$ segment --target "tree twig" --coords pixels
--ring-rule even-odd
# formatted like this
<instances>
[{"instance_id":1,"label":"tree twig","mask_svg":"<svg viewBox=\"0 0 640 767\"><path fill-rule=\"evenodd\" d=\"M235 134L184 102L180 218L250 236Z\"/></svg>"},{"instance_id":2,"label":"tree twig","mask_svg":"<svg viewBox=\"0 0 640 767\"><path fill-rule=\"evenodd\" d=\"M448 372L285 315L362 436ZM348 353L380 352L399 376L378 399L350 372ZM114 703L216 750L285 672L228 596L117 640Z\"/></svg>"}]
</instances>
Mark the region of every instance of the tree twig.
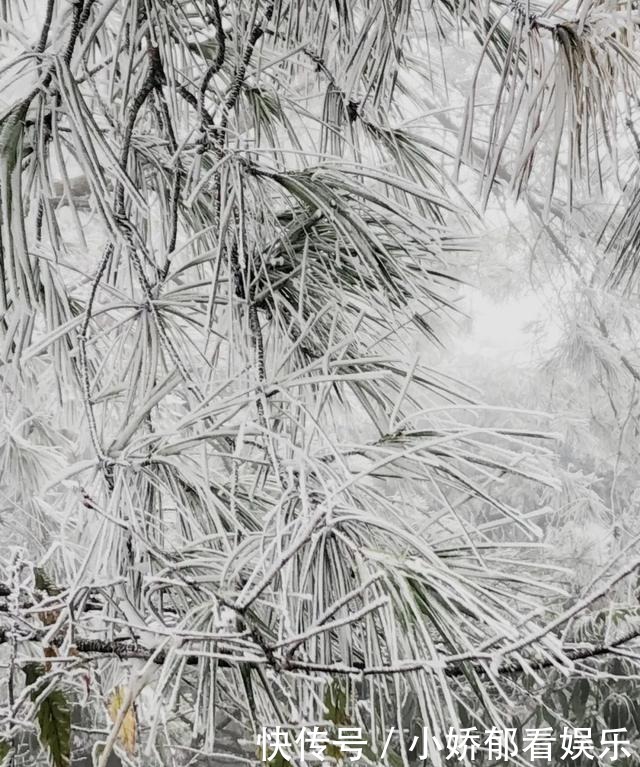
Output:
<instances>
[{"instance_id":1,"label":"tree twig","mask_svg":"<svg viewBox=\"0 0 640 767\"><path fill-rule=\"evenodd\" d=\"M451 677L463 676L470 666L478 673L489 674L486 665L473 661L462 661L455 659L417 659L394 664L367 667L362 664L324 664L293 660L273 654L273 660L280 671L314 674L319 673L341 676L372 676L399 675L417 671L425 671L444 667L444 673ZM114 656L122 660L129 659L148 660L153 657L156 664L163 665L167 659L167 653L146 647L127 640L108 640L75 638L74 646L78 653L99 656ZM624 635L605 644L594 644L566 647L563 651L564 658L570 662L583 661L617 654L616 649L640 637L640 627L635 627ZM532 658L525 661L515 660L503 662L493 673L497 675L520 674L553 668L557 668L562 659L540 659ZM272 665L269 657L252 658L228 656L217 660L219 668L237 668L242 664L253 667ZM205 653L186 653L180 657L189 666L197 665L202 659L210 657ZM9 642L9 633L4 628L0 632L0 644ZM62 638L58 638L55 643L62 644Z\"/></svg>"}]
</instances>

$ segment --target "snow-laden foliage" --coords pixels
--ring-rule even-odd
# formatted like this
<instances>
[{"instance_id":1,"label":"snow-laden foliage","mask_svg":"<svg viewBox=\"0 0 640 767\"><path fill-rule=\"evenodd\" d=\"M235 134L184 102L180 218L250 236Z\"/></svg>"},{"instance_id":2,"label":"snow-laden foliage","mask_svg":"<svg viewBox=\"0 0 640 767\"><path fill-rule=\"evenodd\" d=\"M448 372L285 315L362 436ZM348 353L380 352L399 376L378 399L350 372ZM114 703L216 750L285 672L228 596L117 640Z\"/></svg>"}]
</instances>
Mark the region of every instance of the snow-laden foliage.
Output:
<instances>
[{"instance_id":1,"label":"snow-laden foliage","mask_svg":"<svg viewBox=\"0 0 640 767\"><path fill-rule=\"evenodd\" d=\"M463 266L481 252L482 211L507 189L556 240L551 221L625 175L634 151L638 81L637 12L633 3L525 4L400 0L200 0L14 0L1 6L0 122L1 522L6 545L2 557L0 756L15 766L42 760L64 767L73 749L105 767L116 751L127 764L168 765L259 762L255 737L265 725L360 726L369 739L363 759L378 764L387 730L505 727L540 703L540 689L572 674L571 704L554 722L582 721L594 662L634 638L639 626L634 611L622 610L612 630L602 631L594 613L636 571L639 560L607 554L593 583L576 596L561 577L563 563L544 557L545 519L567 486L586 499L590 484L557 466L555 422L542 409L509 417L433 365L452 325ZM615 283L634 281L635 237L614 215L601 225ZM617 370L636 368L600 326L595 355ZM400 740L386 757L394 765L414 760Z\"/></svg>"}]
</instances>

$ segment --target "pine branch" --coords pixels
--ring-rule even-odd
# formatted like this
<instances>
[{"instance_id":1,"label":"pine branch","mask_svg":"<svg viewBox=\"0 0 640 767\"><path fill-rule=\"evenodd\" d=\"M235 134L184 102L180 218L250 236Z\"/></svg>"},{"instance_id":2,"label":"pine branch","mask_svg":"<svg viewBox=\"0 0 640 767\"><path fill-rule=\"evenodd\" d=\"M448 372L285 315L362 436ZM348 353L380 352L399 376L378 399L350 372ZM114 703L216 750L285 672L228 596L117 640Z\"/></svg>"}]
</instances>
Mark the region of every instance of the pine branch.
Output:
<instances>
[{"instance_id":1,"label":"pine branch","mask_svg":"<svg viewBox=\"0 0 640 767\"><path fill-rule=\"evenodd\" d=\"M43 53L46 47L51 26L55 2L55 0L48 0L44 23L43 24L38 44L36 48L36 53Z\"/></svg>"},{"instance_id":2,"label":"pine branch","mask_svg":"<svg viewBox=\"0 0 640 767\"><path fill-rule=\"evenodd\" d=\"M272 18L275 6L274 0L270 0L264 13L263 19L253 27L250 33L249 38L240 63L236 71L231 85L227 93L223 106L220 128L216 131L219 142L223 142L228 123L229 114L234 108L236 104L245 80L247 70L257 43L263 35L267 26Z\"/></svg>"},{"instance_id":3,"label":"pine branch","mask_svg":"<svg viewBox=\"0 0 640 767\"><path fill-rule=\"evenodd\" d=\"M489 674L487 665L471 660L460 660L455 658L423 659L367 668L363 663L345 664L324 664L292 660L288 657L276 655L271 651L262 656L250 658L230 656L226 657L216 656L217 663L220 668L238 668L242 666L258 667L269 666L280 672L311 674L323 673L340 676L373 676L400 675L417 671L426 671L443 667L445 675L452 677L463 676L471 666L476 673ZM640 627L635 627L620 637L605 644L594 644L566 647L562 653L563 657L506 661L493 671L493 675L523 674L557 667L565 661L573 663L616 654L618 648L640 637ZM114 656L122 660L133 659L148 660L152 658L157 665L164 665L168 656L166 652L143 646L129 640L111 640L89 639L77 637L73 645L78 653L96 656ZM207 653L188 653L182 656L187 666L194 666L211 656ZM0 645L9 641L9 631L0 628ZM41 639L46 635L44 629L29 637L30 641ZM62 638L58 636L52 644L62 645Z\"/></svg>"},{"instance_id":4,"label":"pine branch","mask_svg":"<svg viewBox=\"0 0 640 767\"><path fill-rule=\"evenodd\" d=\"M198 110L200 111L203 125L211 123L211 118L204 105L205 98L207 90L212 78L220 71L224 63L226 51L225 38L220 8L218 0L212 0L213 11L211 15L216 31L217 52L215 60L208 68L202 80L199 93Z\"/></svg>"}]
</instances>

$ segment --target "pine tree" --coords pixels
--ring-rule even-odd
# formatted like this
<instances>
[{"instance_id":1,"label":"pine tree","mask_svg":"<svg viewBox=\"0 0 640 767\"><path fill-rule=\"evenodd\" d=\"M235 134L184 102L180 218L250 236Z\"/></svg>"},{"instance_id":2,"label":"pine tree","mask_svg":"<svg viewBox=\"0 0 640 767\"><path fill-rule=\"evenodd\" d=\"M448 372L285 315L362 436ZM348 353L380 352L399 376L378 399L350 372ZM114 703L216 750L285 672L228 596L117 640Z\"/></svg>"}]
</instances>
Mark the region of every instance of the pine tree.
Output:
<instances>
[{"instance_id":1,"label":"pine tree","mask_svg":"<svg viewBox=\"0 0 640 767\"><path fill-rule=\"evenodd\" d=\"M0 751L12 764L35 763L34 732L55 767L70 763L69 707L84 702L89 729L104 731L80 744L104 767L114 750L140 764L228 763L234 754L260 761L255 738L266 725L360 727L368 740L362 758L380 764L390 728L441 733L451 728L507 726L523 701L523 681L633 639L633 630L606 645L573 645L561 634L570 621L636 569L636 560L570 605L536 557L539 526L499 493L504 478L555 487L548 436L538 424L507 429L486 420L473 392L435 369L453 316L465 255L477 249L484 208L504 193L519 199L545 226L624 174L634 153L638 75L637 14L634 3L455 3L412 0L47 0L18 0L4 6L0 95L0 305L3 407L2 449L3 598L2 649L6 651ZM612 275L617 282L634 277L635 229L614 220ZM403 735L388 747L390 764L416 760ZM447 82L469 62L461 89ZM446 752L429 747L433 763L445 763ZM582 686L574 699L584 714Z\"/></svg>"}]
</instances>

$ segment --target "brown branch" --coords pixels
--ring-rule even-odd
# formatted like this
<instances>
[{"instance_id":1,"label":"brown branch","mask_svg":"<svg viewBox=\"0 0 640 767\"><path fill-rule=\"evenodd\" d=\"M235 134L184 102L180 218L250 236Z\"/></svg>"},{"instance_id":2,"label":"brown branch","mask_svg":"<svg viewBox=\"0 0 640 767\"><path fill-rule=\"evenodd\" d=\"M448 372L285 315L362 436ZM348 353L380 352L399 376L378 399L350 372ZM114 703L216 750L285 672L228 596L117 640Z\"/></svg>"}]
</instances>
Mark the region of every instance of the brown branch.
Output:
<instances>
[{"instance_id":1,"label":"brown branch","mask_svg":"<svg viewBox=\"0 0 640 767\"><path fill-rule=\"evenodd\" d=\"M323 664L291 660L285 657L280 657L271 652L260 658L230 657L217 659L219 667L224 668L273 666L276 670L312 674L323 673L340 676L377 676L405 674L414 671L426 670L441 663L445 668L444 673L450 677L464 676L470 669L481 674L489 674L486 665L472 660L464 661L448 658L408 661L393 665L369 667L357 662L350 666L342 664ZM565 660L572 662L588 660L616 654L616 649L629 642L640 637L640 627L636 627L624 635L606 644L566 647L562 656L551 659L528 659L524 662L517 660L504 662L493 674L497 675L519 674L555 668ZM114 656L120 659L137 659L148 660L152 658L157 665L163 665L167 659L167 653L142 646L130 640L108 640L76 638L74 642L75 649L82 654L101 656ZM207 655L203 654L186 654L184 658L186 665L195 666ZM9 631L0 628L0 644L10 641ZM45 630L39 630L29 637L30 641L44 638ZM62 637L57 637L52 644L62 645Z\"/></svg>"},{"instance_id":2,"label":"brown branch","mask_svg":"<svg viewBox=\"0 0 640 767\"><path fill-rule=\"evenodd\" d=\"M83 25L83 0L76 0L73 4L73 12L70 35L63 55L63 59L68 66L70 64L75 46ZM93 0L89 0L89 4L90 6Z\"/></svg>"},{"instance_id":3,"label":"brown branch","mask_svg":"<svg viewBox=\"0 0 640 767\"><path fill-rule=\"evenodd\" d=\"M198 107L202 117L203 124L211 124L211 119L209 113L205 110L204 101L208 87L211 80L221 69L224 63L226 50L225 41L225 35L223 27L220 8L218 0L212 0L213 11L211 15L216 31L217 50L215 60L208 68L203 78L200 88Z\"/></svg>"},{"instance_id":4,"label":"brown branch","mask_svg":"<svg viewBox=\"0 0 640 767\"><path fill-rule=\"evenodd\" d=\"M274 11L275 4L275 0L270 0L261 21L253 27L250 33L248 41L241 62L237 68L232 82L223 105L222 116L220 126L216 131L217 139L220 144L224 141L224 136L228 123L229 114L236 104L246 77L246 72L254 51L255 47L265 31L266 27L270 21Z\"/></svg>"},{"instance_id":5,"label":"brown branch","mask_svg":"<svg viewBox=\"0 0 640 767\"><path fill-rule=\"evenodd\" d=\"M45 18L36 50L37 53L41 53L45 50L51 26L55 2L55 0L48 0Z\"/></svg>"},{"instance_id":6,"label":"brown branch","mask_svg":"<svg viewBox=\"0 0 640 767\"><path fill-rule=\"evenodd\" d=\"M164 264L160 270L160 281L164 282L169 270L172 256L177 244L179 208L181 189L181 175L182 171L181 164L177 158L178 146L175 132L172 124L167 102L160 89L156 89L156 93L159 103L162 117L169 140L169 147L176 164L170 198L170 212L169 235Z\"/></svg>"},{"instance_id":7,"label":"brown branch","mask_svg":"<svg viewBox=\"0 0 640 767\"><path fill-rule=\"evenodd\" d=\"M131 143L134 127L140 110L153 90L160 89L165 80L159 49L151 44L147 51L149 62L147 73L143 82L130 107L121 152L119 164L122 171L126 174ZM124 215L124 185L118 180L115 196L116 215Z\"/></svg>"},{"instance_id":8,"label":"brown branch","mask_svg":"<svg viewBox=\"0 0 640 767\"><path fill-rule=\"evenodd\" d=\"M191 106L197 111L201 111L199 109L198 100L188 88L182 84L177 84L176 89L177 93ZM208 127L212 127L214 124L212 117L205 111L200 115Z\"/></svg>"}]
</instances>

